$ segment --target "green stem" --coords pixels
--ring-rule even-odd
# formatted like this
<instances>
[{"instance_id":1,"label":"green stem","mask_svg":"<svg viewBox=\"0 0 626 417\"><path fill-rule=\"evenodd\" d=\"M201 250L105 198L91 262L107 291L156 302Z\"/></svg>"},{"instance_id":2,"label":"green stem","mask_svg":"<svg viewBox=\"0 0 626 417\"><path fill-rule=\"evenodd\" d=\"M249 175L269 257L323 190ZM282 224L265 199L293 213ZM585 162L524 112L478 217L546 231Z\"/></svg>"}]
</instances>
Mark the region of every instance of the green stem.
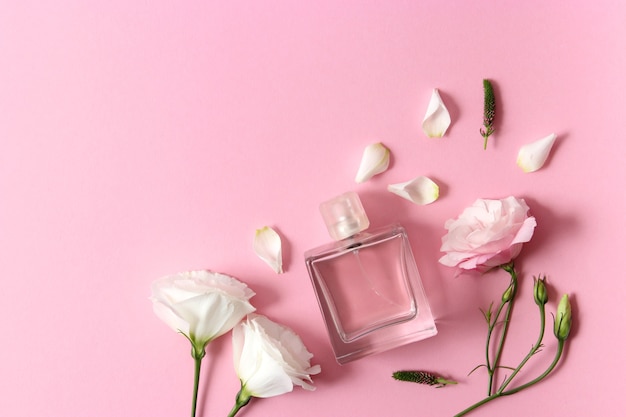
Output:
<instances>
[{"instance_id":1,"label":"green stem","mask_svg":"<svg viewBox=\"0 0 626 417\"><path fill-rule=\"evenodd\" d=\"M540 315L540 330L539 335L537 341L530 351L518 366L508 378L504 382L498 391L500 393L504 392L505 389L511 382L520 371L522 368L533 355L537 353L542 344L542 342L545 330L545 304L539 305Z\"/></svg>"},{"instance_id":2,"label":"green stem","mask_svg":"<svg viewBox=\"0 0 626 417\"><path fill-rule=\"evenodd\" d=\"M503 394L493 394L476 403L457 414L456 413L454 417L460 417L465 415L469 413L479 407L501 396Z\"/></svg>"},{"instance_id":3,"label":"green stem","mask_svg":"<svg viewBox=\"0 0 626 417\"><path fill-rule=\"evenodd\" d=\"M194 356L195 367L194 378L193 396L192 403L191 417L195 417L196 415L197 401L199 384L201 365L202 357L198 357Z\"/></svg>"},{"instance_id":4,"label":"green stem","mask_svg":"<svg viewBox=\"0 0 626 417\"><path fill-rule=\"evenodd\" d=\"M495 357L491 369L488 364L488 369L490 368L490 371L488 389L488 395L491 395L493 390L493 384L495 380L495 373L499 366L504 344L507 334L510 321L510 317L517 290L517 275L512 262L501 266L501 267L511 275L511 281L509 287L506 289L512 288L512 293L509 299L506 303L506 307L502 330L497 347ZM490 339L489 337L487 345L487 350L489 350ZM494 320L494 325L497 323ZM498 314L499 317L500 310Z\"/></svg>"},{"instance_id":5,"label":"green stem","mask_svg":"<svg viewBox=\"0 0 626 417\"><path fill-rule=\"evenodd\" d=\"M564 340L559 340L558 347L554 360L546 370L540 376L529 382L513 389L506 391L499 391L496 393L491 395L476 403L457 414L453 417L460 417L465 415L485 404L499 397L513 394L523 390L539 382L551 373L561 358L564 347Z\"/></svg>"},{"instance_id":6,"label":"green stem","mask_svg":"<svg viewBox=\"0 0 626 417\"><path fill-rule=\"evenodd\" d=\"M233 417L238 413L240 409L247 405L250 401L252 397L248 394L244 392L244 388L242 387L238 393L236 397L236 401L234 406L228 415L228 417Z\"/></svg>"},{"instance_id":7,"label":"green stem","mask_svg":"<svg viewBox=\"0 0 626 417\"><path fill-rule=\"evenodd\" d=\"M549 375L558 363L562 355L564 348L565 340L558 340L558 346L557 351L555 357L553 361L547 369L539 376L533 380L527 383L513 389L503 392L502 391L502 395L511 395L515 393L525 389L539 382Z\"/></svg>"},{"instance_id":8,"label":"green stem","mask_svg":"<svg viewBox=\"0 0 626 417\"><path fill-rule=\"evenodd\" d=\"M500 303L497 311L493 319L493 321L488 324L488 331L486 345L486 364L489 377L488 391L487 395L491 395L492 386L493 380L493 376L496 368L491 366L490 354L490 350L491 340L495 326L498 322L501 313L506 303Z\"/></svg>"}]
</instances>

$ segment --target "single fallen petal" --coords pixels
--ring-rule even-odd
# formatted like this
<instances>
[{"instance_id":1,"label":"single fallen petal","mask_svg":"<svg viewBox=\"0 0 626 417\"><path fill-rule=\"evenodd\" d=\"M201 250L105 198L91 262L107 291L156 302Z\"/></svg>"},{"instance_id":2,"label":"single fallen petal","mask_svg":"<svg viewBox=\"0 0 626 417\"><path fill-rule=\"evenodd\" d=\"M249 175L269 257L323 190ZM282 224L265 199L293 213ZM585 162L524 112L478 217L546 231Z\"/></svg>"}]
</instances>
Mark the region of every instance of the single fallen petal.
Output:
<instances>
[{"instance_id":1,"label":"single fallen petal","mask_svg":"<svg viewBox=\"0 0 626 417\"><path fill-rule=\"evenodd\" d=\"M390 151L380 142L378 143L370 144L365 148L355 180L357 183L361 183L380 173L386 171L389 165L390 157Z\"/></svg>"},{"instance_id":2,"label":"single fallen petal","mask_svg":"<svg viewBox=\"0 0 626 417\"><path fill-rule=\"evenodd\" d=\"M393 184L388 186L389 191L414 203L420 205L427 205L437 200L439 196L439 186L429 178L424 176L420 176L412 180L403 183Z\"/></svg>"},{"instance_id":3,"label":"single fallen petal","mask_svg":"<svg viewBox=\"0 0 626 417\"><path fill-rule=\"evenodd\" d=\"M422 129L427 136L431 138L438 138L444 135L451 123L450 115L439 94L438 89L434 89L422 124Z\"/></svg>"},{"instance_id":4,"label":"single fallen petal","mask_svg":"<svg viewBox=\"0 0 626 417\"><path fill-rule=\"evenodd\" d=\"M553 133L537 141L522 146L519 151L517 160L517 164L523 171L527 173L536 171L542 168L548 157L557 136Z\"/></svg>"},{"instance_id":5,"label":"single fallen petal","mask_svg":"<svg viewBox=\"0 0 626 417\"><path fill-rule=\"evenodd\" d=\"M255 253L270 266L275 272L279 274L283 273L282 262L282 248L280 236L271 228L267 226L256 230L253 247L254 246Z\"/></svg>"}]
</instances>

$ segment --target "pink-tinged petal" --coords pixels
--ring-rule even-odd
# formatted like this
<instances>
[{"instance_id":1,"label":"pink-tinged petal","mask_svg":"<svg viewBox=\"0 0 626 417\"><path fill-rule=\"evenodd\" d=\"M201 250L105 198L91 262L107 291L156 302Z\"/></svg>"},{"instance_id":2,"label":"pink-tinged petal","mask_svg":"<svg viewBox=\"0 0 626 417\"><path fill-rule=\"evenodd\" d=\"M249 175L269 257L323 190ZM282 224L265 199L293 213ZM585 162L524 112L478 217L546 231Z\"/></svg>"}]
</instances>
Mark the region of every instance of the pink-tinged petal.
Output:
<instances>
[{"instance_id":1,"label":"pink-tinged petal","mask_svg":"<svg viewBox=\"0 0 626 417\"><path fill-rule=\"evenodd\" d=\"M513 240L511 244L521 243L525 243L530 241L534 233L534 230L537 224L535 217L529 217L523 221L522 226Z\"/></svg>"},{"instance_id":2,"label":"pink-tinged petal","mask_svg":"<svg viewBox=\"0 0 626 417\"><path fill-rule=\"evenodd\" d=\"M513 196L498 200L477 199L472 205L464 210L458 218L446 221L445 228L449 232L442 237L441 251L446 253L438 260L441 264L465 270L472 270L482 273L509 262L517 257L522 249L522 244L531 240L537 222L534 217L528 215L529 208L523 199L518 199Z\"/></svg>"},{"instance_id":3,"label":"pink-tinged petal","mask_svg":"<svg viewBox=\"0 0 626 417\"><path fill-rule=\"evenodd\" d=\"M543 167L549 155L553 145L556 139L556 135L553 133L537 141L522 146L519 151L517 160L517 164L523 171L527 173L536 171Z\"/></svg>"}]
</instances>

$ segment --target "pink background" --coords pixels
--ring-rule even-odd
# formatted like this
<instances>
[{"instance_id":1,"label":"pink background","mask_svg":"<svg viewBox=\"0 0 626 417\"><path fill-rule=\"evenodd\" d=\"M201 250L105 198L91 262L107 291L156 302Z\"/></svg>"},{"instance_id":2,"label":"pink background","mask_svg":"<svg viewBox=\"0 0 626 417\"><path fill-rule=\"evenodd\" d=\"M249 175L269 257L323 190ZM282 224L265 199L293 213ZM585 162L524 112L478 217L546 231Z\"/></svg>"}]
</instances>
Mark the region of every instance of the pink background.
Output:
<instances>
[{"instance_id":1,"label":"pink background","mask_svg":"<svg viewBox=\"0 0 626 417\"><path fill-rule=\"evenodd\" d=\"M563 291L571 294L575 323L562 365L540 385L482 408L476 416L620 416L624 408L624 238L626 230L624 107L626 60L626 4L621 1L273 1L25 1L0 3L0 262L2 277L0 368L0 416L180 416L189 414L193 367L188 342L155 318L148 297L153 279L182 270L208 268L238 277L258 292L253 301L260 312L298 332L323 368L313 393L298 389L287 395L251 402L241 416L449 416L485 396L486 372L467 373L483 360L485 326L479 310L498 298L508 282L504 272L477 278L454 278L454 271L437 263L444 222L478 198L525 197L540 225L519 258L521 297L515 310L505 362L513 366L525 355L537 336L537 312L532 300L532 274L548 274L552 312ZM398 220L407 227L440 333L434 338L342 366L335 363L303 261L303 251L329 240L317 208L320 202L348 190L358 190L374 226ZM200 416L227 415L239 386L232 364L229 335L211 344L201 378ZM286 273L278 276L254 254L251 244L255 228L272 225L284 239ZM426 174L441 184L441 198L430 206L417 206L386 191L387 184L405 181ZM380 139L393 151L390 170L359 186L353 181L364 146ZM438 87L454 121L447 135L439 140L425 138L420 126L432 89ZM554 132L559 136L545 169L526 175L514 164L519 147ZM493 80L498 101L497 131L484 152L480 135L483 77ZM391 380L391 372L405 368L433 370L461 382L458 386L438 389ZM539 374L551 359L555 345L549 325L545 349L529 363L524 379Z\"/></svg>"}]
</instances>

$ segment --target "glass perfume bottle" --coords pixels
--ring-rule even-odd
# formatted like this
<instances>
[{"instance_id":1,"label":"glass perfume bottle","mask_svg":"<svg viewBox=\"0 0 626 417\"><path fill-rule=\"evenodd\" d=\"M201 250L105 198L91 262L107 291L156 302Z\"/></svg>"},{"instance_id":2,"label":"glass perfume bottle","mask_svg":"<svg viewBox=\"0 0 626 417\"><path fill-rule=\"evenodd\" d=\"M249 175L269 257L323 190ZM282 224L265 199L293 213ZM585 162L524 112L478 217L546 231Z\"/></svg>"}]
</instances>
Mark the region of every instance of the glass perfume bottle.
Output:
<instances>
[{"instance_id":1,"label":"glass perfume bottle","mask_svg":"<svg viewBox=\"0 0 626 417\"><path fill-rule=\"evenodd\" d=\"M305 260L337 361L341 364L436 335L437 331L413 256L405 229L398 224L368 231L369 222L358 195L354 192L348 192L320 205L320 210L329 232L335 242L312 249L305 253Z\"/></svg>"}]
</instances>

